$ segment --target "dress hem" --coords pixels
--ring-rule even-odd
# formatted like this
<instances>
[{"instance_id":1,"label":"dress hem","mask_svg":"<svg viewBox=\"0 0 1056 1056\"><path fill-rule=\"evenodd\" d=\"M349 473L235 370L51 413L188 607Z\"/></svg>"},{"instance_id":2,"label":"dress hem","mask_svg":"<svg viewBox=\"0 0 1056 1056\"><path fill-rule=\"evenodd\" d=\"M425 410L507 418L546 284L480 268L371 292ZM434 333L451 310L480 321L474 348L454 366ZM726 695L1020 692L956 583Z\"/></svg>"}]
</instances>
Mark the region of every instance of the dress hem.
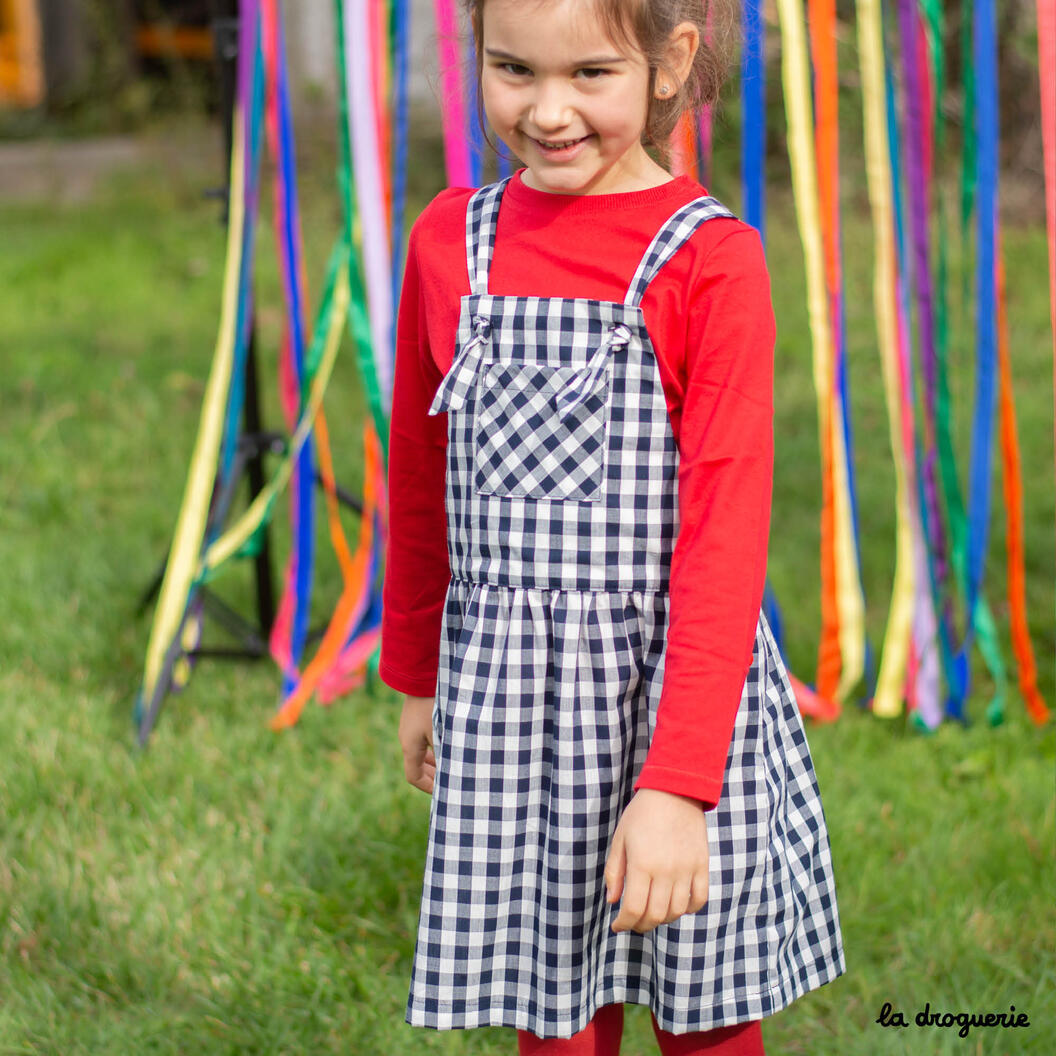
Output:
<instances>
[{"instance_id":1,"label":"dress hem","mask_svg":"<svg viewBox=\"0 0 1056 1056\"><path fill-rule=\"evenodd\" d=\"M804 995L833 981L847 971L842 948L838 959L826 966L826 970L808 982L799 977L787 979L766 990L728 1000L710 1009L713 1013L709 1020L702 1016L695 1022L676 1023L654 1004L647 989L613 988L597 996L589 1012L560 1023L540 1023L540 1015L530 1013L528 1003L513 1000L514 1007L504 1004L489 1004L471 1011L454 1014L449 1011L426 1011L411 999L408 1003L404 1021L410 1026L438 1030L472 1029L482 1027L507 1027L536 1033L536 1027L560 1032L537 1036L566 1039L584 1029L601 1007L617 1003L640 1005L650 1008L662 1030L676 1035L727 1027L769 1017L783 1010ZM433 1007L450 1003L433 1001Z\"/></svg>"}]
</instances>

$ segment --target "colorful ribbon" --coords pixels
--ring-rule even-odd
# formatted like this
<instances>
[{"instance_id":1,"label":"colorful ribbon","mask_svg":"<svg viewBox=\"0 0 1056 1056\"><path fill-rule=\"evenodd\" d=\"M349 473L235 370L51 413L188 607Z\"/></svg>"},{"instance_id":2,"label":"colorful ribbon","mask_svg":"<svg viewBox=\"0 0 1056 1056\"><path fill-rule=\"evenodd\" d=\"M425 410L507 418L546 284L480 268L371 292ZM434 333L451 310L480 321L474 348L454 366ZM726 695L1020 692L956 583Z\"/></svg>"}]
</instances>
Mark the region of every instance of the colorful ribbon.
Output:
<instances>
[{"instance_id":1,"label":"colorful ribbon","mask_svg":"<svg viewBox=\"0 0 1056 1056\"><path fill-rule=\"evenodd\" d=\"M698 135L696 123L691 113L687 111L681 115L671 135L669 142L670 165L673 175L687 175L696 182L700 180L700 172L698 166Z\"/></svg>"},{"instance_id":2,"label":"colorful ribbon","mask_svg":"<svg viewBox=\"0 0 1056 1056\"><path fill-rule=\"evenodd\" d=\"M1056 409L1056 0L1037 0L1038 47L1041 100L1041 117L1049 266L1050 318L1053 335L1054 391L1054 409Z\"/></svg>"},{"instance_id":3,"label":"colorful ribbon","mask_svg":"<svg viewBox=\"0 0 1056 1056\"><path fill-rule=\"evenodd\" d=\"M820 235L820 213L814 153L808 65L801 0L777 0L783 43L782 65L796 213L806 263L809 314L812 338L823 474L822 552L822 642L819 649L818 694L844 700L864 673L864 606L853 531L842 408L835 370L834 347L826 287L824 252Z\"/></svg>"},{"instance_id":4,"label":"colorful ribbon","mask_svg":"<svg viewBox=\"0 0 1056 1056\"><path fill-rule=\"evenodd\" d=\"M229 186L227 246L220 323L197 433L179 513L158 598L146 653L144 675L134 711L141 742L146 738L168 690L169 672L182 650L181 629L196 587L199 552L206 534L210 502L219 465L232 378L240 339L246 334L239 326L240 315L245 315L241 294L247 286L243 272L250 266L246 251L251 239L254 215L247 215L247 185L257 160L252 131L259 96L250 92L260 60L255 42L258 23L256 6L248 0L243 11L238 60L237 89L232 125L232 149Z\"/></svg>"},{"instance_id":5,"label":"colorful ribbon","mask_svg":"<svg viewBox=\"0 0 1056 1056\"><path fill-rule=\"evenodd\" d=\"M996 232L997 240L997 327L1000 382L1000 426L1005 504L1007 515L1006 545L1007 565L1007 585L1013 648L1018 664L1018 682L1029 714L1035 723L1040 724L1048 720L1049 712L1038 689L1035 663L1027 619L1025 588L1026 583L1022 508L1023 496L1015 409L1012 386L1011 359L1005 290L1005 274L999 227Z\"/></svg>"},{"instance_id":6,"label":"colorful ribbon","mask_svg":"<svg viewBox=\"0 0 1056 1056\"><path fill-rule=\"evenodd\" d=\"M915 422L912 396L903 402L903 446L912 520L915 592L912 646L907 671L907 695L914 722L924 730L934 729L942 723L941 682L941 661L949 652L941 627L937 622L933 603L931 566L927 550L927 515L923 495L920 448ZM910 259L900 181L892 179L896 254L897 320L900 384L902 393L913 393L913 351L909 323L910 288L906 262ZM893 174L902 173L899 123L896 116L894 82L889 64L885 70L884 87L890 167Z\"/></svg>"},{"instance_id":7,"label":"colorful ribbon","mask_svg":"<svg viewBox=\"0 0 1056 1056\"><path fill-rule=\"evenodd\" d=\"M268 77L267 125L276 174L274 185L276 237L286 310L283 344L280 354L280 397L287 430L295 430L300 407L300 393L305 381L305 349L304 318L307 290L297 198L291 110L280 9L277 0L263 0L262 21ZM297 682L300 663L307 642L315 556L315 488L311 439L303 446L292 472L290 488L292 546L285 573L285 590L278 607L268 647L283 673L283 693L291 693Z\"/></svg>"},{"instance_id":8,"label":"colorful ribbon","mask_svg":"<svg viewBox=\"0 0 1056 1056\"><path fill-rule=\"evenodd\" d=\"M407 169L409 145L409 46L411 15L410 0L395 0L392 15L392 30L395 83L394 116L396 125L394 154L392 158L393 192L391 223L391 304L398 305L403 272L402 265L404 250L404 218L406 202ZM396 332L394 326L391 330L393 345L389 351L394 363Z\"/></svg>"},{"instance_id":9,"label":"colorful ribbon","mask_svg":"<svg viewBox=\"0 0 1056 1056\"><path fill-rule=\"evenodd\" d=\"M953 717L961 718L970 672L966 658L974 628L975 605L980 593L987 545L990 502L990 460L993 430L995 354L995 240L997 216L997 152L998 148L996 38L995 13L992 0L975 0L974 56L977 79L977 181L976 382L969 497L968 572L967 612L972 617L956 662L963 679L961 697L951 694L948 710Z\"/></svg>"},{"instance_id":10,"label":"colorful ribbon","mask_svg":"<svg viewBox=\"0 0 1056 1056\"><path fill-rule=\"evenodd\" d=\"M842 539L842 546L853 547L853 566L862 603L863 617L854 629L863 639L855 648L863 650L866 679L872 681L872 660L864 624L864 589L861 578L856 478L853 460L853 436L846 351L846 330L842 278L842 258L839 199L838 92L836 40L837 36L835 0L808 0L811 51L814 63L815 133L815 155L818 174L819 204L825 263L825 279L833 341L834 400L837 427L842 429L841 471L839 480L846 490L840 501L846 504L850 528L849 538ZM840 522L841 531L847 532L847 524Z\"/></svg>"},{"instance_id":11,"label":"colorful ribbon","mask_svg":"<svg viewBox=\"0 0 1056 1056\"><path fill-rule=\"evenodd\" d=\"M349 297L346 262L348 249L340 243L333 252L328 272L327 286L319 310L319 318L330 322L328 328L316 327L306 361L305 377L309 387L296 427L290 439L286 453L270 480L231 527L204 551L197 574L203 579L212 576L221 565L240 550L271 513L274 503L292 476L294 463L308 440L336 358Z\"/></svg>"},{"instance_id":12,"label":"colorful ribbon","mask_svg":"<svg viewBox=\"0 0 1056 1056\"><path fill-rule=\"evenodd\" d=\"M761 9L761 0L743 0L742 15L742 27L744 42L741 61L742 134L741 155L741 173L743 192L743 219L758 230L765 244L765 169L766 123L765 96L766 89L765 60L766 29Z\"/></svg>"},{"instance_id":13,"label":"colorful ribbon","mask_svg":"<svg viewBox=\"0 0 1056 1056\"><path fill-rule=\"evenodd\" d=\"M371 77L377 50L371 48L371 13L375 8L365 0L348 0L342 7L344 37L350 52L342 70L348 102L348 119L354 164L353 174L362 242L362 253L372 344L385 415L389 412L392 382L392 363L389 351L393 348L392 329L394 321L391 275L392 256L388 228L389 209L386 201L382 145L378 132L380 121L375 109L376 102Z\"/></svg>"},{"instance_id":14,"label":"colorful ribbon","mask_svg":"<svg viewBox=\"0 0 1056 1056\"><path fill-rule=\"evenodd\" d=\"M310 344L304 330L307 296L298 212L290 108L278 0L243 0L232 155L230 215L221 320L195 447L152 630L136 713L144 736L183 654L194 645L198 587L230 557L251 551L282 489L291 484L292 547L272 645L284 675L284 701L271 723L277 729L294 723L313 694L323 701L360 683L376 667L380 630L380 580L387 536L386 445L402 252L407 144L408 0L337 0L341 109L339 181L346 223L331 258ZM1021 691L1035 723L1049 717L1039 692L1026 614L1022 495L997 209L996 43L993 0L968 4L972 49L965 57L966 128L961 195L962 225L976 206L976 395L967 511L958 481L947 370L948 334L946 220L932 188L933 159L943 151L943 6L940 0L895 0L905 96L905 129L899 135L890 71L884 57L881 0L856 0L867 169L875 242L873 294L896 486L895 579L873 709L880 716L899 715L904 700L916 724L929 730L941 723L940 662L948 683L946 715L963 718L971 647L977 641L997 690L986 716L1001 721L1005 675L996 626L983 594L995 391L999 397L1011 629ZM839 211L835 0L808 0L814 115L802 0L778 0L793 187L806 267L822 468L822 629L816 690L795 681L801 711L830 720L871 664L866 640L847 369ZM252 326L252 261L263 126L276 164L274 215L286 312L280 368L280 397L291 441L265 489L229 529L220 531L233 497L246 351ZM354 551L344 536L322 402L346 325L351 335L370 413L363 427L365 473L358 539ZM435 0L444 100L444 133L449 185L477 186L482 180L483 148L475 120L475 82L463 78L455 0ZM764 28L760 0L744 0L742 169L745 219L763 232L765 120ZM1037 0L1050 285L1056 371L1056 0ZM311 600L316 453L343 590L316 653L300 672ZM680 121L671 140L673 168L704 179L710 151L710 114ZM559 399L567 412L589 395L616 334L611 334L589 365L573 377ZM449 375L451 400L487 335L480 319ZM924 400L917 428L910 304L915 305ZM964 635L957 634L954 603L964 596ZM781 618L768 591L768 612L779 635ZM898 173L904 172L907 212L903 214Z\"/></svg>"},{"instance_id":15,"label":"colorful ribbon","mask_svg":"<svg viewBox=\"0 0 1056 1056\"><path fill-rule=\"evenodd\" d=\"M911 428L907 436L906 418L912 419L912 389L901 367L897 333L895 224L884 88L884 64L880 0L858 0L856 7L859 55L861 66L867 178L874 231L874 304L891 445L896 479L896 557L894 581L877 685L873 700L873 713L885 718L901 713L908 669L914 607L913 513L907 464L912 451Z\"/></svg>"},{"instance_id":16,"label":"colorful ribbon","mask_svg":"<svg viewBox=\"0 0 1056 1056\"><path fill-rule=\"evenodd\" d=\"M897 10L905 93L906 132L904 137L909 213L909 235L912 252L911 282L917 306L920 361L924 383L924 408L922 436L922 460L920 484L923 490L925 522L928 528L927 542L939 613L947 637L952 637L952 614L945 532L939 496L936 447L936 360L933 291L930 264L928 229L929 190L926 141L926 118L931 112L925 101L925 70L921 67L914 0L898 0ZM946 669L952 698L961 696L962 675L959 679L951 669Z\"/></svg>"},{"instance_id":17,"label":"colorful ribbon","mask_svg":"<svg viewBox=\"0 0 1056 1056\"><path fill-rule=\"evenodd\" d=\"M285 702L273 724L289 726L315 688L333 693L375 661L379 642L381 548L387 535L383 434L375 425L386 420L380 374L391 361L391 333L378 342L383 351L375 357L365 290L350 246L361 230L353 204L350 138L365 142L363 193L386 202L380 234L368 224L368 241L376 248L389 235L383 221L392 207L387 171L378 154L389 149L388 137L369 138L369 127L380 128L375 101L349 118L349 80L342 77L342 164L338 173L346 204L346 227L331 257L311 343L305 354L303 317L306 294L297 203L288 86L277 0L263 0L263 6L245 0L242 7L233 148L228 256L221 326L185 499L156 616L137 713L142 738L167 688L167 674L189 646L181 630L180 595L187 613L198 589L231 557L251 551L281 492L291 482L294 545L271 645L284 671ZM234 454L251 317L250 280L261 124L266 106L268 132L277 171L274 215L287 313L280 369L282 406L292 435L284 457L264 489L228 529L219 531L232 496ZM355 337L372 415L363 428L367 470L359 544L351 554L342 529L322 401L347 322ZM313 429L316 436L332 541L345 587L316 654L302 676L298 671L310 606L314 511ZM371 280L380 317L391 328L392 257L386 244L382 283ZM353 15L378 15L353 0L339 13L339 54L345 59L344 31ZM378 38L383 29L374 17L358 24ZM211 484L213 500L207 516L202 511Z\"/></svg>"},{"instance_id":18,"label":"colorful ribbon","mask_svg":"<svg viewBox=\"0 0 1056 1056\"><path fill-rule=\"evenodd\" d=\"M436 0L434 5L442 98L441 109L448 186L473 187L473 183L469 147L469 125L462 74L462 61L458 47L458 25L454 0Z\"/></svg>"}]
</instances>

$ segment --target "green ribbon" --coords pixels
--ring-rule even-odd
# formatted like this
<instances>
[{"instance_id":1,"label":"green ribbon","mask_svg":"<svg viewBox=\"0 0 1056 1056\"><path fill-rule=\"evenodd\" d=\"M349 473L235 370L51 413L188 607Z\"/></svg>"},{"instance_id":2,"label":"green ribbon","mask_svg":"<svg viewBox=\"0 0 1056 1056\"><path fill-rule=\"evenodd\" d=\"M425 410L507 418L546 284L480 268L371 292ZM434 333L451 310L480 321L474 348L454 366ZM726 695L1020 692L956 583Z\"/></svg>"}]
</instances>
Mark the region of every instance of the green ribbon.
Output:
<instances>
[{"instance_id":1,"label":"green ribbon","mask_svg":"<svg viewBox=\"0 0 1056 1056\"><path fill-rule=\"evenodd\" d=\"M951 558L955 577L963 599L969 597L967 549L968 522L958 476L952 436L948 362L949 337L948 284L948 242L945 212L940 195L937 205L938 233L938 280L936 284L936 426L941 489L949 518L952 541ZM992 726L1002 722L1008 678L995 621L985 598L980 591L974 612L965 616L973 625L981 654L995 685L995 693L986 711ZM965 135L962 159L961 205L962 246L967 246L966 235L974 201L975 176L974 77L972 60L971 17L963 19L962 33L968 32L961 55L965 64ZM932 73L936 154L941 157L946 140L946 124L940 103L945 74L942 50L943 14L940 0L921 0L930 33L929 53ZM966 285L971 270L966 266L962 268L962 278Z\"/></svg>"}]
</instances>

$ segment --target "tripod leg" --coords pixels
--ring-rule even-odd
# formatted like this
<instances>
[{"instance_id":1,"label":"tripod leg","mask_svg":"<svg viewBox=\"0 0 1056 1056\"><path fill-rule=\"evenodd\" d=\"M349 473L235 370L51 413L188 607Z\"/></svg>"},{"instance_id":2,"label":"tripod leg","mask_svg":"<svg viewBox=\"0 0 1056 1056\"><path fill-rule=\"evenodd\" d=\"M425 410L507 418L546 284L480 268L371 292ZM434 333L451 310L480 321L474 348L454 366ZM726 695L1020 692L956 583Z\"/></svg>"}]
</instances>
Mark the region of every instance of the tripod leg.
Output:
<instances>
[{"instance_id":1,"label":"tripod leg","mask_svg":"<svg viewBox=\"0 0 1056 1056\"><path fill-rule=\"evenodd\" d=\"M266 640L270 635L275 618L275 605L269 529L265 524L262 534L260 548L254 559L259 634ZM246 432L252 436L261 432L256 352L255 320L252 325L247 353L245 383L244 422ZM249 483L251 502L263 489L265 485L262 449L258 443L249 454L247 462L247 475Z\"/></svg>"},{"instance_id":2,"label":"tripod leg","mask_svg":"<svg viewBox=\"0 0 1056 1056\"><path fill-rule=\"evenodd\" d=\"M338 500L341 504L353 510L358 514L362 514L363 510L361 501L354 496L347 490L335 484L335 493ZM321 474L315 470L314 479L316 484L321 487L325 486Z\"/></svg>"},{"instance_id":3,"label":"tripod leg","mask_svg":"<svg viewBox=\"0 0 1056 1056\"><path fill-rule=\"evenodd\" d=\"M156 573L141 596L136 608L135 616L140 617L144 615L150 605L156 598L159 592L167 565L167 558L160 565Z\"/></svg>"}]
</instances>

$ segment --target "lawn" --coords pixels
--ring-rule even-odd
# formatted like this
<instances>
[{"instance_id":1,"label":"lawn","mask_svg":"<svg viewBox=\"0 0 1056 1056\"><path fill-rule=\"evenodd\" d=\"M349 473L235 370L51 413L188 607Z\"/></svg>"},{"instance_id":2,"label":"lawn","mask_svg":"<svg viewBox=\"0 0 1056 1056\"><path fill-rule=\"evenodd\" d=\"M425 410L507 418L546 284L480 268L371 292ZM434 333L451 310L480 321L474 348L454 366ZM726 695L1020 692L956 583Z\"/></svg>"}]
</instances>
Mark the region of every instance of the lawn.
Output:
<instances>
[{"instance_id":1,"label":"lawn","mask_svg":"<svg viewBox=\"0 0 1056 1056\"><path fill-rule=\"evenodd\" d=\"M72 200L0 201L0 332L4 333L0 403L0 593L6 611L0 636L0 1054L514 1053L512 1030L421 1032L403 1023L425 848L429 800L404 782L397 735L398 696L379 683L325 708L310 706L296 729L277 736L267 729L279 685L273 665L201 663L185 693L170 699L147 752L135 750L131 714L149 629L135 607L166 549L174 524L216 330L224 246L215 203L201 193L216 180L218 138L209 128L182 128L141 163ZM814 1055L1056 1052L1053 781L1056 737L1031 725L1013 687L1000 728L983 720L990 685L978 671L965 726L949 723L931 736L849 705L838 722L807 727L831 833L848 973L763 1023L769 1053ZM800 675L811 678L819 623L817 433L798 240L787 190L772 187L769 247L778 322L777 453L770 577L784 605L788 656ZM1036 226L1006 229L1010 317L1024 471L1028 602L1043 691L1053 706L1056 621L1051 338L1047 319L1045 237ZM846 192L848 316L869 633L880 647L893 567L893 479L872 320L870 235L863 195ZM363 399L351 356L340 362L326 403L343 483L358 490ZM319 143L303 181L313 293L339 219L327 143ZM260 327L268 422L279 422L273 376L280 311L270 229L260 230ZM911 1023L917 1010L1029 1013L1029 1029L884 1028L875 1022L887 1001ZM953 387L964 479L971 394L970 312L954 303ZM999 466L995 457L994 508L986 589L1008 647ZM624 1056L656 1052L646 1009L628 1010ZM434 149L418 154L412 213L426 202L440 178ZM320 558L318 616L338 597L334 559ZM217 586L237 605L248 600L248 569L232 568Z\"/></svg>"}]
</instances>

